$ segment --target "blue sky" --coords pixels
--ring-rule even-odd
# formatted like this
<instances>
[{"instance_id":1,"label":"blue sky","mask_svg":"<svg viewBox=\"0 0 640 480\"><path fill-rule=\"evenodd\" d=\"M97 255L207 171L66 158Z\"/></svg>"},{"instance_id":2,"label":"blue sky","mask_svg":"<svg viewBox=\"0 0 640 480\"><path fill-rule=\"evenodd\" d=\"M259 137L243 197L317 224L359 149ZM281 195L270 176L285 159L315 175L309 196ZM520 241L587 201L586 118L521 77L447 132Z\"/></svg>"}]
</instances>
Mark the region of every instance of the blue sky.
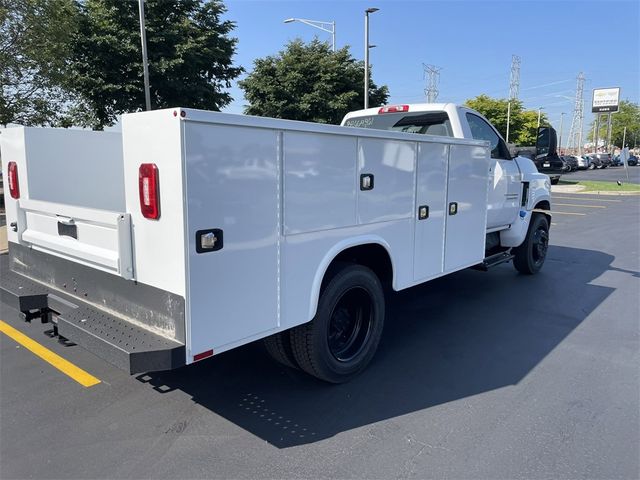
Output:
<instances>
[{"instance_id":1,"label":"blue sky","mask_svg":"<svg viewBox=\"0 0 640 480\"><path fill-rule=\"evenodd\" d=\"M560 112L565 112L564 129L569 128L573 111L577 74L582 71L585 75L585 130L591 121L591 95L593 88L621 86L621 97L640 104L640 1L580 1L574 0L538 1L516 0L509 1L353 0L226 0L227 18L238 23L233 35L239 39L235 62L251 72L254 59L278 53L292 39L312 40L315 36L330 43L330 35L301 23L284 24L283 19L293 17L336 22L337 48L350 45L353 56L358 59L364 58L364 9L377 6L380 10L370 16L370 42L378 46L371 50L372 77L378 85L385 84L390 88L390 103L412 103L425 101L423 63L441 66L438 100L459 103L483 93L496 97L508 97L511 54L521 56L520 98L528 109L542 107L553 125L559 127ZM240 114L246 103L239 88L235 85L230 91L235 100L225 111Z\"/></svg>"}]
</instances>

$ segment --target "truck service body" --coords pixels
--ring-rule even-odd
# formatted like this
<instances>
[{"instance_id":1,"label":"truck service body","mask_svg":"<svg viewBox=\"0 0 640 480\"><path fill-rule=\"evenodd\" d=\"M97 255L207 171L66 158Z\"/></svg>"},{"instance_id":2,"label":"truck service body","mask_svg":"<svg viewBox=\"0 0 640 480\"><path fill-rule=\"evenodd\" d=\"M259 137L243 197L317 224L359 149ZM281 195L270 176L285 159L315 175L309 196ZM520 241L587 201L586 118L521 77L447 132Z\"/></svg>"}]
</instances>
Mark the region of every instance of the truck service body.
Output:
<instances>
[{"instance_id":1,"label":"truck service body","mask_svg":"<svg viewBox=\"0 0 640 480\"><path fill-rule=\"evenodd\" d=\"M9 255L2 258L2 300L13 303L27 319L53 321L59 334L132 373L176 368L261 338L274 358L330 382L344 382L367 366L377 348L384 320L384 287L401 290L470 266L485 267L513 259L519 271L534 273L543 265L548 239L550 201L548 176L539 174L530 159L501 158L503 140L476 111L450 105L393 108L349 113L343 124L370 128L325 125L177 108L123 115L122 134L19 127L1 131L0 153L10 192L6 200ZM411 128L375 128L368 117L392 119L427 115ZM477 133L487 128L499 138L495 145ZM418 130L435 124L438 135Z\"/></svg>"}]
</instances>

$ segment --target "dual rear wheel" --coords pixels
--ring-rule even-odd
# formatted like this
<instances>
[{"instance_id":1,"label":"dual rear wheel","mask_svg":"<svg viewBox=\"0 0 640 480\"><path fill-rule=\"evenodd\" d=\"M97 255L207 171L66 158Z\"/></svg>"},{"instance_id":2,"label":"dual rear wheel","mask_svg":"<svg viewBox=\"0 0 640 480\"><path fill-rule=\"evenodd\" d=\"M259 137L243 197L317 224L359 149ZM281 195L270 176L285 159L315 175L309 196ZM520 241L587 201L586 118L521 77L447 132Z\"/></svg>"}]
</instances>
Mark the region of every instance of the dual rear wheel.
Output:
<instances>
[{"instance_id":1,"label":"dual rear wheel","mask_svg":"<svg viewBox=\"0 0 640 480\"><path fill-rule=\"evenodd\" d=\"M313 376L331 383L343 383L360 373L371 361L378 347L383 330L385 313L385 302L382 284L376 274L365 266L353 264L340 264L322 290L315 318L310 322L272 336L265 339L266 349L275 359L284 365L300 369Z\"/></svg>"}]
</instances>

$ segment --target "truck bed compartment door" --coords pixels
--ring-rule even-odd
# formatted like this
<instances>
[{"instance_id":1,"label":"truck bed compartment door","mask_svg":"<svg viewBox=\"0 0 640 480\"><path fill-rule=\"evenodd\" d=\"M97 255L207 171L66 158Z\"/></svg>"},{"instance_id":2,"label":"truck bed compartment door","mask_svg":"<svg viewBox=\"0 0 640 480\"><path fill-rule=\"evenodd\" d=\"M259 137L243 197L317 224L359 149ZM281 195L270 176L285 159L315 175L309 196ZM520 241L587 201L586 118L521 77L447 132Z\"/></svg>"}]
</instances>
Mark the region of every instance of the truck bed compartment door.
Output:
<instances>
[{"instance_id":1,"label":"truck bed compartment door","mask_svg":"<svg viewBox=\"0 0 640 480\"><path fill-rule=\"evenodd\" d=\"M473 265L482 261L484 257L487 220L487 210L489 179L489 171L491 159L487 147L464 145L452 145L450 149L447 188L447 200L444 271L448 272Z\"/></svg>"},{"instance_id":2,"label":"truck bed compartment door","mask_svg":"<svg viewBox=\"0 0 640 480\"><path fill-rule=\"evenodd\" d=\"M279 269L278 262L280 213L279 132L273 129L265 129L191 122L184 123L188 236L188 310L190 321L188 345L192 356L208 350L222 351L241 341L277 327L278 323Z\"/></svg>"},{"instance_id":3,"label":"truck bed compartment door","mask_svg":"<svg viewBox=\"0 0 640 480\"><path fill-rule=\"evenodd\" d=\"M417 181L415 215L415 231L414 280L424 280L442 274L444 265L444 245L446 204L447 168L449 145L434 143L420 143L418 147L417 162Z\"/></svg>"}]
</instances>

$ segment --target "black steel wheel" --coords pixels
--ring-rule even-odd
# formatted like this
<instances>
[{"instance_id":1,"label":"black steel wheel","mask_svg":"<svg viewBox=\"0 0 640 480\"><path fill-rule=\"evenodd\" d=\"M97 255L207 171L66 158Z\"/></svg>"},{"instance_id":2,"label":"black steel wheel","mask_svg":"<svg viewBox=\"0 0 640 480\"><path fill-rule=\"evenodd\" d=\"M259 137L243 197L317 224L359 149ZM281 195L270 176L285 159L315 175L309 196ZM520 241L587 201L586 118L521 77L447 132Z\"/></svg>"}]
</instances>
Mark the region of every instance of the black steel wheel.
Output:
<instances>
[{"instance_id":1,"label":"black steel wheel","mask_svg":"<svg viewBox=\"0 0 640 480\"><path fill-rule=\"evenodd\" d=\"M518 247L513 250L514 256L514 266L520 273L527 274L534 274L540 271L545 261L549 242L549 223L545 214L533 214L525 241Z\"/></svg>"},{"instance_id":2,"label":"black steel wheel","mask_svg":"<svg viewBox=\"0 0 640 480\"><path fill-rule=\"evenodd\" d=\"M345 264L333 274L321 294L316 314L312 321L291 330L291 344L294 356L300 368L311 375L331 383L344 383L359 373L369 364L377 349L383 329L385 312L385 303L383 287L375 273L366 267L354 264Z\"/></svg>"}]
</instances>

